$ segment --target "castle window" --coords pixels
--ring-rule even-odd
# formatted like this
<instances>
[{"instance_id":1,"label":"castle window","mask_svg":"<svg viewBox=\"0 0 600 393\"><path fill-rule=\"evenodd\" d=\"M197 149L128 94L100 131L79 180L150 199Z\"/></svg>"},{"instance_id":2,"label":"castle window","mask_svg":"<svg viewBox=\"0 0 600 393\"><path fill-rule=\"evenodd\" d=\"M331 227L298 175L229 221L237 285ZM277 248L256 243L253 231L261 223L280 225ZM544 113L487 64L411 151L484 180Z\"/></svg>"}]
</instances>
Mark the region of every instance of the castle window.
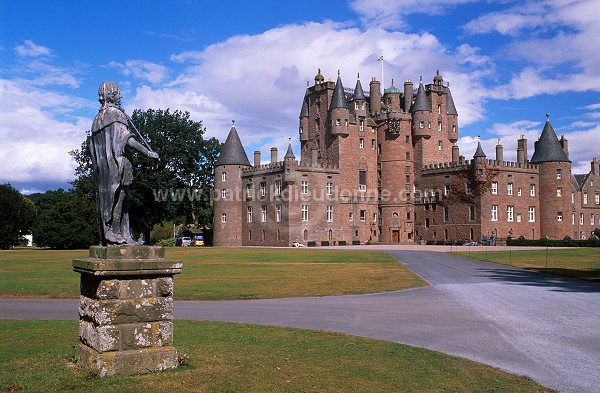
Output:
<instances>
[{"instance_id":1,"label":"castle window","mask_svg":"<svg viewBox=\"0 0 600 393\"><path fill-rule=\"evenodd\" d=\"M302 205L301 212L301 217L302 221L307 222L309 219L309 214L308 205Z\"/></svg>"},{"instance_id":2,"label":"castle window","mask_svg":"<svg viewBox=\"0 0 600 393\"><path fill-rule=\"evenodd\" d=\"M588 196L587 192L584 192L583 195L583 204L587 204L588 202Z\"/></svg>"},{"instance_id":3,"label":"castle window","mask_svg":"<svg viewBox=\"0 0 600 393\"><path fill-rule=\"evenodd\" d=\"M405 155L406 160L410 160L410 153L408 152L406 152Z\"/></svg>"},{"instance_id":4,"label":"castle window","mask_svg":"<svg viewBox=\"0 0 600 393\"><path fill-rule=\"evenodd\" d=\"M557 187L556 192L556 196L558 197L562 197L562 187Z\"/></svg>"},{"instance_id":5,"label":"castle window","mask_svg":"<svg viewBox=\"0 0 600 393\"><path fill-rule=\"evenodd\" d=\"M491 185L491 194L494 195L498 195L498 182L492 182Z\"/></svg>"},{"instance_id":6,"label":"castle window","mask_svg":"<svg viewBox=\"0 0 600 393\"><path fill-rule=\"evenodd\" d=\"M405 137L405 143L408 144L410 143L410 138L407 134Z\"/></svg>"},{"instance_id":7,"label":"castle window","mask_svg":"<svg viewBox=\"0 0 600 393\"><path fill-rule=\"evenodd\" d=\"M333 194L332 189L333 191L333 184L330 182L328 182L326 186L326 195L331 195Z\"/></svg>"},{"instance_id":8,"label":"castle window","mask_svg":"<svg viewBox=\"0 0 600 393\"><path fill-rule=\"evenodd\" d=\"M519 223L520 223L522 219L522 215L519 213L517 213L516 216L516 222Z\"/></svg>"},{"instance_id":9,"label":"castle window","mask_svg":"<svg viewBox=\"0 0 600 393\"><path fill-rule=\"evenodd\" d=\"M557 169L556 172L556 179L561 179L562 177L562 169Z\"/></svg>"},{"instance_id":10,"label":"castle window","mask_svg":"<svg viewBox=\"0 0 600 393\"><path fill-rule=\"evenodd\" d=\"M226 213L222 213L221 216L221 221L222 223L226 223L227 221L227 215Z\"/></svg>"},{"instance_id":11,"label":"castle window","mask_svg":"<svg viewBox=\"0 0 600 393\"><path fill-rule=\"evenodd\" d=\"M264 197L266 196L266 191L267 185L266 187L267 183L265 182L261 182L260 184L261 192L261 196Z\"/></svg>"},{"instance_id":12,"label":"castle window","mask_svg":"<svg viewBox=\"0 0 600 393\"><path fill-rule=\"evenodd\" d=\"M438 131L442 131L442 122L438 122Z\"/></svg>"},{"instance_id":13,"label":"castle window","mask_svg":"<svg viewBox=\"0 0 600 393\"><path fill-rule=\"evenodd\" d=\"M226 172L222 172L221 176L222 180L222 181L226 181L227 177L227 173Z\"/></svg>"},{"instance_id":14,"label":"castle window","mask_svg":"<svg viewBox=\"0 0 600 393\"><path fill-rule=\"evenodd\" d=\"M262 205L261 208L261 218L263 223L266 222L267 222L267 207L266 205Z\"/></svg>"},{"instance_id":15,"label":"castle window","mask_svg":"<svg viewBox=\"0 0 600 393\"><path fill-rule=\"evenodd\" d=\"M345 123L346 128L348 125L348 121L346 118Z\"/></svg>"},{"instance_id":16,"label":"castle window","mask_svg":"<svg viewBox=\"0 0 600 393\"><path fill-rule=\"evenodd\" d=\"M590 217L590 223L591 225L595 225L595 215L592 213Z\"/></svg>"},{"instance_id":17,"label":"castle window","mask_svg":"<svg viewBox=\"0 0 600 393\"><path fill-rule=\"evenodd\" d=\"M530 184L530 197L534 197L535 195L535 184Z\"/></svg>"},{"instance_id":18,"label":"castle window","mask_svg":"<svg viewBox=\"0 0 600 393\"><path fill-rule=\"evenodd\" d=\"M572 225L575 225L575 213L572 213Z\"/></svg>"},{"instance_id":19,"label":"castle window","mask_svg":"<svg viewBox=\"0 0 600 393\"><path fill-rule=\"evenodd\" d=\"M456 133L456 125L453 125L452 128L452 132L455 133Z\"/></svg>"},{"instance_id":20,"label":"castle window","mask_svg":"<svg viewBox=\"0 0 600 393\"><path fill-rule=\"evenodd\" d=\"M359 108L359 103L357 102L355 102L355 109L358 110Z\"/></svg>"},{"instance_id":21,"label":"castle window","mask_svg":"<svg viewBox=\"0 0 600 393\"><path fill-rule=\"evenodd\" d=\"M472 184L468 182L467 184L466 182L466 194L468 194L468 195L472 194L473 190L472 189Z\"/></svg>"},{"instance_id":22,"label":"castle window","mask_svg":"<svg viewBox=\"0 0 600 393\"><path fill-rule=\"evenodd\" d=\"M580 225L584 225L584 213L580 213Z\"/></svg>"},{"instance_id":23,"label":"castle window","mask_svg":"<svg viewBox=\"0 0 600 393\"><path fill-rule=\"evenodd\" d=\"M410 175L406 175L406 176L405 180L409 191L410 191L410 185L409 187L410 179Z\"/></svg>"},{"instance_id":24,"label":"castle window","mask_svg":"<svg viewBox=\"0 0 600 393\"><path fill-rule=\"evenodd\" d=\"M563 220L563 213L564 212L561 211L557 212L557 220L558 222L562 222Z\"/></svg>"},{"instance_id":25,"label":"castle window","mask_svg":"<svg viewBox=\"0 0 600 393\"><path fill-rule=\"evenodd\" d=\"M522 188L519 187L517 191L517 196L522 196Z\"/></svg>"},{"instance_id":26,"label":"castle window","mask_svg":"<svg viewBox=\"0 0 600 393\"><path fill-rule=\"evenodd\" d=\"M308 181L303 180L301 186L301 193L304 194L308 194Z\"/></svg>"},{"instance_id":27,"label":"castle window","mask_svg":"<svg viewBox=\"0 0 600 393\"><path fill-rule=\"evenodd\" d=\"M431 122L428 122L428 129L431 129Z\"/></svg>"},{"instance_id":28,"label":"castle window","mask_svg":"<svg viewBox=\"0 0 600 393\"><path fill-rule=\"evenodd\" d=\"M513 222L514 208L514 207L509 205L508 207L507 205L507 222Z\"/></svg>"},{"instance_id":29,"label":"castle window","mask_svg":"<svg viewBox=\"0 0 600 393\"><path fill-rule=\"evenodd\" d=\"M364 222L365 220L366 222L366 210L360 210L360 221Z\"/></svg>"},{"instance_id":30,"label":"castle window","mask_svg":"<svg viewBox=\"0 0 600 393\"><path fill-rule=\"evenodd\" d=\"M227 197L227 189L222 189L221 196L222 199L226 199Z\"/></svg>"},{"instance_id":31,"label":"castle window","mask_svg":"<svg viewBox=\"0 0 600 393\"><path fill-rule=\"evenodd\" d=\"M246 195L247 199L251 199L252 197L252 184L247 184L246 187Z\"/></svg>"},{"instance_id":32,"label":"castle window","mask_svg":"<svg viewBox=\"0 0 600 393\"><path fill-rule=\"evenodd\" d=\"M353 221L353 212L349 212L349 221Z\"/></svg>"},{"instance_id":33,"label":"castle window","mask_svg":"<svg viewBox=\"0 0 600 393\"><path fill-rule=\"evenodd\" d=\"M377 213L373 213L373 222L376 222L377 220Z\"/></svg>"},{"instance_id":34,"label":"castle window","mask_svg":"<svg viewBox=\"0 0 600 393\"><path fill-rule=\"evenodd\" d=\"M600 193L596 193L595 196L595 204L598 205L600 204Z\"/></svg>"},{"instance_id":35,"label":"castle window","mask_svg":"<svg viewBox=\"0 0 600 393\"><path fill-rule=\"evenodd\" d=\"M447 196L450 194L450 186L449 184L445 184L444 187L444 195Z\"/></svg>"},{"instance_id":36,"label":"castle window","mask_svg":"<svg viewBox=\"0 0 600 393\"><path fill-rule=\"evenodd\" d=\"M428 228L430 227L430 220L429 218L425 218L425 227Z\"/></svg>"},{"instance_id":37,"label":"castle window","mask_svg":"<svg viewBox=\"0 0 600 393\"><path fill-rule=\"evenodd\" d=\"M277 205L276 206L276 221L278 222L282 222L282 206L283 205L279 204Z\"/></svg>"},{"instance_id":38,"label":"castle window","mask_svg":"<svg viewBox=\"0 0 600 393\"><path fill-rule=\"evenodd\" d=\"M448 206L444 206L443 211L443 218L444 222L448 222L449 220L449 208Z\"/></svg>"},{"instance_id":39,"label":"castle window","mask_svg":"<svg viewBox=\"0 0 600 393\"><path fill-rule=\"evenodd\" d=\"M471 205L469 207L469 220L471 221L475 221L475 206Z\"/></svg>"},{"instance_id":40,"label":"castle window","mask_svg":"<svg viewBox=\"0 0 600 393\"><path fill-rule=\"evenodd\" d=\"M440 150L442 150L443 143L440 139L440 141L438 141L438 150L442 151Z\"/></svg>"},{"instance_id":41,"label":"castle window","mask_svg":"<svg viewBox=\"0 0 600 393\"><path fill-rule=\"evenodd\" d=\"M247 217L248 223L252 223L253 221L253 207L251 206L250 205L247 209Z\"/></svg>"},{"instance_id":42,"label":"castle window","mask_svg":"<svg viewBox=\"0 0 600 393\"><path fill-rule=\"evenodd\" d=\"M491 221L498 221L498 206L496 205L492 205L491 208Z\"/></svg>"},{"instance_id":43,"label":"castle window","mask_svg":"<svg viewBox=\"0 0 600 393\"><path fill-rule=\"evenodd\" d=\"M360 149L364 148L364 138L359 138L359 148L362 148Z\"/></svg>"},{"instance_id":44,"label":"castle window","mask_svg":"<svg viewBox=\"0 0 600 393\"><path fill-rule=\"evenodd\" d=\"M571 203L574 204L575 202L575 194L576 193L572 192L571 197Z\"/></svg>"},{"instance_id":45,"label":"castle window","mask_svg":"<svg viewBox=\"0 0 600 393\"><path fill-rule=\"evenodd\" d=\"M327 207L326 214L326 218L327 222L333 222L333 206L329 205Z\"/></svg>"},{"instance_id":46,"label":"castle window","mask_svg":"<svg viewBox=\"0 0 600 393\"><path fill-rule=\"evenodd\" d=\"M341 119L336 119L335 124L336 126L340 126L341 124Z\"/></svg>"},{"instance_id":47,"label":"castle window","mask_svg":"<svg viewBox=\"0 0 600 393\"><path fill-rule=\"evenodd\" d=\"M377 149L376 148L376 140L374 139L372 139L371 148L373 150Z\"/></svg>"},{"instance_id":48,"label":"castle window","mask_svg":"<svg viewBox=\"0 0 600 393\"><path fill-rule=\"evenodd\" d=\"M299 133L302 134L303 134L303 129L301 126L299 129Z\"/></svg>"},{"instance_id":49,"label":"castle window","mask_svg":"<svg viewBox=\"0 0 600 393\"><path fill-rule=\"evenodd\" d=\"M359 191L366 191L366 171L359 171Z\"/></svg>"},{"instance_id":50,"label":"castle window","mask_svg":"<svg viewBox=\"0 0 600 393\"><path fill-rule=\"evenodd\" d=\"M308 239L308 231L305 229L303 232L303 238L306 242Z\"/></svg>"},{"instance_id":51,"label":"castle window","mask_svg":"<svg viewBox=\"0 0 600 393\"><path fill-rule=\"evenodd\" d=\"M405 169L405 173L411 173L411 168L410 166L406 166Z\"/></svg>"},{"instance_id":52,"label":"castle window","mask_svg":"<svg viewBox=\"0 0 600 393\"><path fill-rule=\"evenodd\" d=\"M419 128L423 129L424 127L424 121L420 121L419 126Z\"/></svg>"},{"instance_id":53,"label":"castle window","mask_svg":"<svg viewBox=\"0 0 600 393\"><path fill-rule=\"evenodd\" d=\"M282 181L280 180L276 180L275 183L275 194L277 195L281 195L282 191Z\"/></svg>"},{"instance_id":54,"label":"castle window","mask_svg":"<svg viewBox=\"0 0 600 393\"><path fill-rule=\"evenodd\" d=\"M528 209L528 218L529 222L535 222L535 207L531 206Z\"/></svg>"},{"instance_id":55,"label":"castle window","mask_svg":"<svg viewBox=\"0 0 600 393\"><path fill-rule=\"evenodd\" d=\"M360 120L359 126L359 130L362 131L364 131L364 121L362 120Z\"/></svg>"},{"instance_id":56,"label":"castle window","mask_svg":"<svg viewBox=\"0 0 600 393\"><path fill-rule=\"evenodd\" d=\"M508 183L507 186L507 195L512 196L513 194L513 183Z\"/></svg>"},{"instance_id":57,"label":"castle window","mask_svg":"<svg viewBox=\"0 0 600 393\"><path fill-rule=\"evenodd\" d=\"M363 102L365 101L361 102L361 109L364 110L365 108L365 102Z\"/></svg>"},{"instance_id":58,"label":"castle window","mask_svg":"<svg viewBox=\"0 0 600 393\"><path fill-rule=\"evenodd\" d=\"M441 114L441 106L442 105L438 104L438 114Z\"/></svg>"}]
</instances>

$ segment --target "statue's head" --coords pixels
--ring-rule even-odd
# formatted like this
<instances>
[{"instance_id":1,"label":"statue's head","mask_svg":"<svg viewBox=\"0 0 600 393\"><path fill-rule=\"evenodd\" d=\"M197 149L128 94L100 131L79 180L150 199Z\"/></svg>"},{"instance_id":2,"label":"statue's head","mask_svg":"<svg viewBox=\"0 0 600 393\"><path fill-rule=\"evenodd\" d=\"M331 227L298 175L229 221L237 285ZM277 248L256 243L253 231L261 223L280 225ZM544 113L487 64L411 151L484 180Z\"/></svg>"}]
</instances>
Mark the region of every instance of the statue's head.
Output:
<instances>
[{"instance_id":1,"label":"statue's head","mask_svg":"<svg viewBox=\"0 0 600 393\"><path fill-rule=\"evenodd\" d=\"M113 82L103 82L98 89L99 101L102 105L104 107L110 104L117 106L121 106L121 96L119 88L117 84Z\"/></svg>"}]
</instances>

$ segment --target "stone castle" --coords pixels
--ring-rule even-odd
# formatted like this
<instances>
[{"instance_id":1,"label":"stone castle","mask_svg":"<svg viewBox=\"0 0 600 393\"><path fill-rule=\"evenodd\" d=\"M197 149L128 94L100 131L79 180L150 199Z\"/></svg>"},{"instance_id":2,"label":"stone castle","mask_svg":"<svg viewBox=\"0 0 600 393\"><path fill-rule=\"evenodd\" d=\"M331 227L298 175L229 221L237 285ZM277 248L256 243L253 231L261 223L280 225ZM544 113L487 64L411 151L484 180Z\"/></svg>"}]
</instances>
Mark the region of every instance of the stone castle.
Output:
<instances>
[{"instance_id":1,"label":"stone castle","mask_svg":"<svg viewBox=\"0 0 600 393\"><path fill-rule=\"evenodd\" d=\"M277 148L272 148L270 164L262 164L260 152L255 152L252 166L233 125L214 168L214 246L257 245L288 246L295 242L307 245L332 245L426 241L442 242L507 238L587 238L600 224L600 168L598 160L594 157L589 174L572 174L567 141L563 135L559 140L548 119L529 159L526 138L518 139L517 162L503 161L503 145L497 143L495 159L487 159L480 143L471 161L460 155L458 145L458 115L449 87L438 72L430 85L420 82L415 93L412 81L406 80L402 90L392 85L381 93L381 83L372 77L367 97L358 78L354 90L345 90L339 75L336 82L325 81L319 69L312 86L307 88L300 112L299 136L301 145L300 160L296 159L290 143L282 162L278 158Z\"/></svg>"}]
</instances>

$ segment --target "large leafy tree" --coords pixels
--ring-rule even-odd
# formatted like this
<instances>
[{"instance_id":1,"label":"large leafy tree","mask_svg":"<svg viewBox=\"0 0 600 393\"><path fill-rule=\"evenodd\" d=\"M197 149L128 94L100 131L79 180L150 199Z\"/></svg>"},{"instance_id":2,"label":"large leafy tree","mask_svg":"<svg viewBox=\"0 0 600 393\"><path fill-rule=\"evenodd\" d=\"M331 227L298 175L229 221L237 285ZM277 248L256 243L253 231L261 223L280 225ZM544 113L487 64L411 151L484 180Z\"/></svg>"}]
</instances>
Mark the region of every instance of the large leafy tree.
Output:
<instances>
[{"instance_id":1,"label":"large leafy tree","mask_svg":"<svg viewBox=\"0 0 600 393\"><path fill-rule=\"evenodd\" d=\"M20 244L23 240L22 236L28 233L33 223L35 216L35 208L33 202L28 198L23 195L9 184L0 185L0 249L7 249Z\"/></svg>"},{"instance_id":2,"label":"large leafy tree","mask_svg":"<svg viewBox=\"0 0 600 393\"><path fill-rule=\"evenodd\" d=\"M99 244L99 232L96 223L96 214L94 201L80 193L59 189L41 194L32 194L30 198L34 201L37 211L37 218L32 229L34 240L37 246L58 249L77 249L88 248L91 244Z\"/></svg>"},{"instance_id":3,"label":"large leafy tree","mask_svg":"<svg viewBox=\"0 0 600 393\"><path fill-rule=\"evenodd\" d=\"M213 167L220 151L220 143L216 138L204 139L205 129L201 122L191 120L189 112L150 109L146 111L135 110L132 115L132 121L141 135L159 156L159 161L149 159L138 154L134 154L134 180L130 187L129 204L130 223L134 234L138 236L143 234L145 239L150 239L150 231L155 224L170 221L195 224L204 227L212 227L212 209L210 194L213 182ZM70 152L79 165L76 171L77 179L71 183L79 194L93 196L93 183L91 171L91 162L86 140L82 145L81 150Z\"/></svg>"}]
</instances>

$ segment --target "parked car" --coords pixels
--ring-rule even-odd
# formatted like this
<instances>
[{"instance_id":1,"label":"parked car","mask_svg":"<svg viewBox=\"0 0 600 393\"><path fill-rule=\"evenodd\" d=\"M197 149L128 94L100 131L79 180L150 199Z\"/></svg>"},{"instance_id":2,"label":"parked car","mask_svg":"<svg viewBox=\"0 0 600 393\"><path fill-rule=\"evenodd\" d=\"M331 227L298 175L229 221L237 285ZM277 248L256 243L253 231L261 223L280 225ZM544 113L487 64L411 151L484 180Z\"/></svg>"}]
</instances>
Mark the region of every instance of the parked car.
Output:
<instances>
[{"instance_id":1,"label":"parked car","mask_svg":"<svg viewBox=\"0 0 600 393\"><path fill-rule=\"evenodd\" d=\"M190 246L191 242L191 239L188 237L178 237L176 240L175 246Z\"/></svg>"},{"instance_id":2,"label":"parked car","mask_svg":"<svg viewBox=\"0 0 600 393\"><path fill-rule=\"evenodd\" d=\"M298 242L293 242L292 245L292 247L307 247L303 244Z\"/></svg>"},{"instance_id":3,"label":"parked car","mask_svg":"<svg viewBox=\"0 0 600 393\"><path fill-rule=\"evenodd\" d=\"M464 246L477 246L478 244L478 242L474 241L469 241L464 243Z\"/></svg>"}]
</instances>

